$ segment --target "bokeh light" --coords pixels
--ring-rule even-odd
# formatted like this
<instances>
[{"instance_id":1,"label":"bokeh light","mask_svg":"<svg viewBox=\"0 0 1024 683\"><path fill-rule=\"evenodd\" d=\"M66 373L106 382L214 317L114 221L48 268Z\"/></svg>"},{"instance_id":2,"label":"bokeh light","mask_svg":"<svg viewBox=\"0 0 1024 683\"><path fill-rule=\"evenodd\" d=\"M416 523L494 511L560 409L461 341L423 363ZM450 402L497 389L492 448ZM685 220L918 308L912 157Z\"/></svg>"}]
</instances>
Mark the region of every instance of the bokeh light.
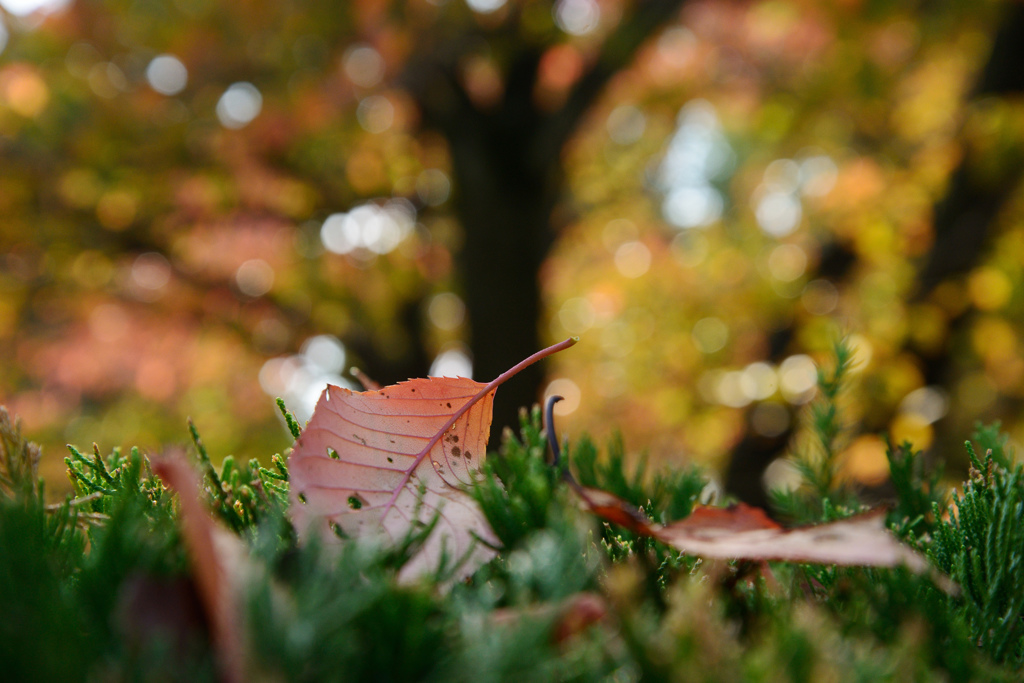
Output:
<instances>
[{"instance_id":1,"label":"bokeh light","mask_svg":"<svg viewBox=\"0 0 1024 683\"><path fill-rule=\"evenodd\" d=\"M429 206L440 206L448 200L451 189L450 179L442 170L434 168L428 168L419 173L416 179L415 186L417 195L422 202Z\"/></svg>"},{"instance_id":2,"label":"bokeh light","mask_svg":"<svg viewBox=\"0 0 1024 683\"><path fill-rule=\"evenodd\" d=\"M376 134L382 133L391 127L395 119L395 108L387 97L380 95L372 95L362 99L357 108L357 118L360 124L367 132Z\"/></svg>"},{"instance_id":3,"label":"bokeh light","mask_svg":"<svg viewBox=\"0 0 1024 683\"><path fill-rule=\"evenodd\" d=\"M70 0L0 0L0 5L5 10L11 14L19 17L23 17L38 12L48 13L57 11L63 8L69 4Z\"/></svg>"},{"instance_id":4,"label":"bokeh light","mask_svg":"<svg viewBox=\"0 0 1024 683\"><path fill-rule=\"evenodd\" d=\"M221 96L216 105L216 114L221 124L225 127L231 129L240 129L246 126L261 113L263 101L262 94L253 84L246 82L239 82L231 85Z\"/></svg>"},{"instance_id":5,"label":"bokeh light","mask_svg":"<svg viewBox=\"0 0 1024 683\"><path fill-rule=\"evenodd\" d=\"M804 354L795 354L787 358L780 364L778 372L780 389L788 402L795 404L801 404L806 403L812 399L816 392L817 368L812 358Z\"/></svg>"},{"instance_id":6,"label":"bokeh light","mask_svg":"<svg viewBox=\"0 0 1024 683\"><path fill-rule=\"evenodd\" d=\"M159 93L169 96L177 95L186 87L188 80L188 70L179 58L169 54L163 54L152 59L146 69L146 78L151 87Z\"/></svg>"},{"instance_id":7,"label":"bokeh light","mask_svg":"<svg viewBox=\"0 0 1024 683\"><path fill-rule=\"evenodd\" d=\"M453 344L445 347L433 361L428 374L435 377L463 377L473 379L472 360L466 347L460 344Z\"/></svg>"},{"instance_id":8,"label":"bokeh light","mask_svg":"<svg viewBox=\"0 0 1024 683\"><path fill-rule=\"evenodd\" d=\"M483 14L489 14L495 12L505 6L507 0L466 0L466 4L474 11Z\"/></svg>"},{"instance_id":9,"label":"bokeh light","mask_svg":"<svg viewBox=\"0 0 1024 683\"><path fill-rule=\"evenodd\" d=\"M267 294L272 288L275 274L273 269L264 259L249 259L241 264L236 271L235 280L240 291L247 296L258 297Z\"/></svg>"},{"instance_id":10,"label":"bokeh light","mask_svg":"<svg viewBox=\"0 0 1024 683\"><path fill-rule=\"evenodd\" d=\"M582 395L578 385L572 380L567 378L558 378L551 381L544 390L544 403L553 396L560 396L564 399L555 404L554 409L554 413L559 416L566 416L571 414L577 410L581 406Z\"/></svg>"},{"instance_id":11,"label":"bokeh light","mask_svg":"<svg viewBox=\"0 0 1024 683\"><path fill-rule=\"evenodd\" d=\"M625 104L619 106L612 110L607 119L606 125L610 138L619 145L629 145L638 141L644 134L646 127L646 118L642 111L634 105Z\"/></svg>"},{"instance_id":12,"label":"bokeh light","mask_svg":"<svg viewBox=\"0 0 1024 683\"><path fill-rule=\"evenodd\" d=\"M259 383L267 397L282 398L301 424L308 421L322 392L328 384L358 391L357 386L340 375L346 361L345 347L337 338L330 335L316 335L304 341L300 353L275 357L266 361L258 372Z\"/></svg>"},{"instance_id":13,"label":"bokeh light","mask_svg":"<svg viewBox=\"0 0 1024 683\"><path fill-rule=\"evenodd\" d=\"M435 327L445 331L454 331L462 324L465 317L465 305L461 298L450 292L443 292L431 297L428 307L428 315L431 322Z\"/></svg>"},{"instance_id":14,"label":"bokeh light","mask_svg":"<svg viewBox=\"0 0 1024 683\"><path fill-rule=\"evenodd\" d=\"M685 105L679 113L676 131L670 140L659 170L657 183L664 196L662 211L667 221L679 228L693 228L707 226L719 220L725 207L721 192L712 185L731 171L735 160L734 152L723 134L714 106L703 100L696 100Z\"/></svg>"},{"instance_id":15,"label":"bokeh light","mask_svg":"<svg viewBox=\"0 0 1024 683\"><path fill-rule=\"evenodd\" d=\"M706 354L712 354L723 349L728 341L729 337L729 329L725 322L716 317L708 317L700 320L695 323L692 330L692 335L694 342L699 350Z\"/></svg>"},{"instance_id":16,"label":"bokeh light","mask_svg":"<svg viewBox=\"0 0 1024 683\"><path fill-rule=\"evenodd\" d=\"M601 8L595 0L558 0L553 10L555 21L559 28L572 35L582 36L592 32L599 26L601 15Z\"/></svg>"},{"instance_id":17,"label":"bokeh light","mask_svg":"<svg viewBox=\"0 0 1024 683\"><path fill-rule=\"evenodd\" d=\"M508 346L501 331L478 334L481 291L468 264L529 270L514 291L539 291L539 321L509 320L508 326L538 325L541 345L578 334L582 343L546 363L549 378L571 382L580 397L561 430L601 439L621 429L629 451L649 451L653 460L722 466L746 434L780 441L798 427L837 334L851 334L857 361L843 405L850 427L851 479L867 482L878 469L879 443L863 436L890 431L955 462L975 421L1003 420L1015 442L1024 441L1024 233L1020 197L1021 103L998 93L979 97L974 89L1001 21L998 2L967 12L943 5L924 23L912 8L820 4L807 13L790 2L689 5L649 38L582 110L573 109L606 40L634 16L633 8L596 0L516 4L500 0L443 0L381 8L357 3L338 21L276 5L78 4L65 15L47 15L59 2L3 0L0 77L0 243L0 353L11 360L0 374L0 393L53 453L69 440L158 447L179 438L185 414L195 416L212 451L255 457L287 446L269 394L304 414L329 379L340 384L348 363L387 383L422 374L471 375L473 348ZM998 194L986 208L942 224L957 177ZM530 250L473 257L480 236L518 219L515 245ZM934 255L963 263L923 281ZM973 237L951 251L943 239L968 223ZM566 121L580 121L565 145L548 137ZM444 50L445 78L435 81L438 50ZM518 83L513 64L535 64Z\"/></svg>"},{"instance_id":18,"label":"bokeh light","mask_svg":"<svg viewBox=\"0 0 1024 683\"><path fill-rule=\"evenodd\" d=\"M385 63L379 52L370 45L358 44L350 47L346 50L343 59L344 71L348 78L355 84L364 88L371 88L379 84L384 77L385 69Z\"/></svg>"},{"instance_id":19,"label":"bokeh light","mask_svg":"<svg viewBox=\"0 0 1024 683\"><path fill-rule=\"evenodd\" d=\"M619 272L625 277L634 279L641 277L647 273L650 268L652 259L650 249L641 241L629 241L619 246L616 250L614 256L614 263Z\"/></svg>"},{"instance_id":20,"label":"bokeh light","mask_svg":"<svg viewBox=\"0 0 1024 683\"><path fill-rule=\"evenodd\" d=\"M407 200L392 199L380 204L373 202L360 205L348 212L331 214L324 222L319 233L325 249L337 254L348 254L361 250L376 254L385 254L396 248L412 231L415 225L415 210Z\"/></svg>"}]
</instances>

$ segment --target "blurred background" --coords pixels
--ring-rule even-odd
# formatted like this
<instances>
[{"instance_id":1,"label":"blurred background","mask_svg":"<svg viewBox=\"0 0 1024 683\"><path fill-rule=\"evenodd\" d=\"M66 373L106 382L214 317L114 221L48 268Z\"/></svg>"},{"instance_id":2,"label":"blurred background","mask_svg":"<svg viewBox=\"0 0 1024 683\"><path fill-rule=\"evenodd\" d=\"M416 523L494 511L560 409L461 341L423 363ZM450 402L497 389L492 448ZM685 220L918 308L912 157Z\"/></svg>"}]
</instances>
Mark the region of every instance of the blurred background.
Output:
<instances>
[{"instance_id":1,"label":"blurred background","mask_svg":"<svg viewBox=\"0 0 1024 683\"><path fill-rule=\"evenodd\" d=\"M384 384L426 374L491 378L543 346L576 334L582 342L499 389L494 431L546 392L562 394L560 432L604 441L620 431L630 452L647 452L657 464L701 463L719 472L725 486L756 502L762 473L786 476L774 463L793 435L794 420L814 394L815 368L839 333L849 333L859 361L848 408L846 476L868 484L885 477L883 432L957 464L974 421L1000 419L1016 441L1024 438L1024 201L1024 3L992 0L407 0L235 0L0 0L0 401L22 417L27 434L44 445L44 471L59 490L66 444L149 448L186 440L185 417L191 415L213 456L267 457L290 443L272 402L279 395L304 420L326 382L354 387L352 365Z\"/></svg>"}]
</instances>

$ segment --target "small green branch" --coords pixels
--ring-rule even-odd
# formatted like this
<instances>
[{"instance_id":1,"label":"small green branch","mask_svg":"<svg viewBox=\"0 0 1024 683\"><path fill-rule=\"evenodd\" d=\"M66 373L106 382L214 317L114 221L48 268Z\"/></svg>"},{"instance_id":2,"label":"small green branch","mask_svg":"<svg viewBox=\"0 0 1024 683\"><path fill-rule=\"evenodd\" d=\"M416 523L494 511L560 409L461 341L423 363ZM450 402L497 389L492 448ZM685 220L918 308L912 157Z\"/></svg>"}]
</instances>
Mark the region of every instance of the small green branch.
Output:
<instances>
[{"instance_id":1,"label":"small green branch","mask_svg":"<svg viewBox=\"0 0 1024 683\"><path fill-rule=\"evenodd\" d=\"M292 413L287 410L284 400L281 397L276 398L276 403L285 420L290 433L294 439L298 439L301 433L301 428L298 422Z\"/></svg>"}]
</instances>

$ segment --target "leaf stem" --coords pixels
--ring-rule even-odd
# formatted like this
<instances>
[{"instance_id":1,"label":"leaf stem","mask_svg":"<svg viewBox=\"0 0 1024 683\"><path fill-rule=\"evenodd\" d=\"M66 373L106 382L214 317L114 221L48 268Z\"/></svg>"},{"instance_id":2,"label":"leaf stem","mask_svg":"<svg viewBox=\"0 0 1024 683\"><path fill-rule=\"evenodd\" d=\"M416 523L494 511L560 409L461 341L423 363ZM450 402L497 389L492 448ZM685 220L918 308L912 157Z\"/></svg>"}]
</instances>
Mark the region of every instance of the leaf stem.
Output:
<instances>
[{"instance_id":1,"label":"leaf stem","mask_svg":"<svg viewBox=\"0 0 1024 683\"><path fill-rule=\"evenodd\" d=\"M453 413L451 417L437 432L417 455L411 465L404 473L401 481L395 489L390 499L384 507L381 520L385 518L394 506L400 494L408 483L414 472L446 432L478 401L509 379L527 367L547 357L572 346L579 341L579 337L571 337L563 341L535 353L503 373L486 385L474 396Z\"/></svg>"},{"instance_id":2,"label":"leaf stem","mask_svg":"<svg viewBox=\"0 0 1024 683\"><path fill-rule=\"evenodd\" d=\"M551 452L551 465L557 468L560 464L560 446L555 432L554 421L554 405L558 402L564 400L564 397L557 395L549 397L545 409L545 429Z\"/></svg>"}]
</instances>

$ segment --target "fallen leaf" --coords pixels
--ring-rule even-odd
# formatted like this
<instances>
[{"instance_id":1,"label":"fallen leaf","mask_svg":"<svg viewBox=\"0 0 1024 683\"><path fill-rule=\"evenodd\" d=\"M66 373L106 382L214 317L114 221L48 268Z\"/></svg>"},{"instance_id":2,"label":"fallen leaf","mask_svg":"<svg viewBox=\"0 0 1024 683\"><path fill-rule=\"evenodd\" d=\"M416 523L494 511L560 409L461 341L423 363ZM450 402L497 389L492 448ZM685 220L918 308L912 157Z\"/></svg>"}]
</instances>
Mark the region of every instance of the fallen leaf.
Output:
<instances>
[{"instance_id":1,"label":"fallen leaf","mask_svg":"<svg viewBox=\"0 0 1024 683\"><path fill-rule=\"evenodd\" d=\"M767 517L762 510L741 504L726 508L701 508L685 519L657 529L654 535L660 540L686 553L725 559L773 560L806 563L885 567L903 565L917 573L926 572L930 567L923 556L900 542L885 526L885 510L876 510L829 523L785 529Z\"/></svg>"},{"instance_id":2,"label":"fallen leaf","mask_svg":"<svg viewBox=\"0 0 1024 683\"><path fill-rule=\"evenodd\" d=\"M457 576L466 576L493 557L498 540L466 487L472 484L486 456L494 392L498 386L525 367L576 342L571 338L531 356L486 385L466 378L436 378L416 379L370 391L357 392L328 385L289 457L291 492L289 515L303 541L315 534L326 544L337 544L344 538L382 534L391 543L401 543L420 526L438 520L426 541L400 572L399 579L408 580L437 571L443 559L458 564Z\"/></svg>"},{"instance_id":3,"label":"fallen leaf","mask_svg":"<svg viewBox=\"0 0 1024 683\"><path fill-rule=\"evenodd\" d=\"M738 503L725 507L718 507L707 505L695 506L690 515L684 519L671 524L664 528L687 527L709 530L715 529L728 530L735 532L744 531L772 529L781 530L782 526L769 517L762 509L742 503Z\"/></svg>"},{"instance_id":4,"label":"fallen leaf","mask_svg":"<svg viewBox=\"0 0 1024 683\"><path fill-rule=\"evenodd\" d=\"M654 536L656 525L652 524L641 511L625 501L603 490L599 489L579 486L573 479L570 483L587 508L594 514L603 519L623 527L634 533L644 536Z\"/></svg>"},{"instance_id":5,"label":"fallen leaf","mask_svg":"<svg viewBox=\"0 0 1024 683\"><path fill-rule=\"evenodd\" d=\"M238 537L217 524L202 504L198 474L186 463L183 453L176 452L169 455L151 458L152 469L168 487L178 493L180 503L182 531L191 561L193 576L210 629L223 680L233 683L245 681L245 653L241 627L241 587L246 570L247 556L244 546Z\"/></svg>"},{"instance_id":6,"label":"fallen leaf","mask_svg":"<svg viewBox=\"0 0 1024 683\"><path fill-rule=\"evenodd\" d=\"M904 566L916 573L928 573L939 588L954 595L960 590L950 579L930 566L924 556L902 543L885 526L885 510L879 509L830 523L786 529L773 520L761 509L740 503L724 507L699 506L685 519L664 526L651 521L631 504L606 491L581 486L566 468L564 478L588 510L603 520L617 524L638 535L655 538L685 553L714 558L759 561L781 561L833 565L887 567ZM559 443L553 427L553 407L563 397L551 396L545 408L545 423L553 465L558 466L561 456Z\"/></svg>"},{"instance_id":7,"label":"fallen leaf","mask_svg":"<svg viewBox=\"0 0 1024 683\"><path fill-rule=\"evenodd\" d=\"M622 526L637 534L654 538L684 553L711 558L759 561L778 561L830 565L884 567L904 566L913 572L929 574L938 587L950 594L956 594L959 589L950 579L931 567L924 556L898 540L885 526L885 509L878 509L833 522L787 529L782 527L759 508L740 503L723 508L700 506L684 519L664 526L648 520L630 504L607 492L583 487L569 480L587 509L602 519Z\"/></svg>"}]
</instances>

